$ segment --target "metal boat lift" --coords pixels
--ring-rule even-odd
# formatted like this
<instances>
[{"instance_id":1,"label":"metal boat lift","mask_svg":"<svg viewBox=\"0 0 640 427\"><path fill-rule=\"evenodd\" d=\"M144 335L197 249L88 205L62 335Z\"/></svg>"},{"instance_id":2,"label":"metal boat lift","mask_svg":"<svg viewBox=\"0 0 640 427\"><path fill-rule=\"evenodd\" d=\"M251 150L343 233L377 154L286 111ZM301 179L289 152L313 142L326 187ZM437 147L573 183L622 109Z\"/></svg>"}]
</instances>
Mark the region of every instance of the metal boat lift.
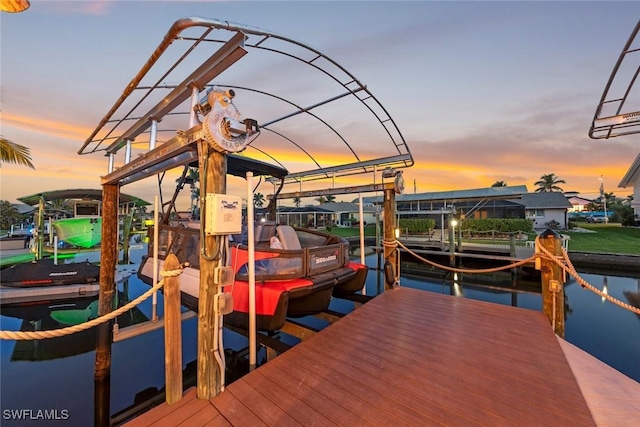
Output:
<instances>
[{"instance_id":1,"label":"metal boat lift","mask_svg":"<svg viewBox=\"0 0 640 427\"><path fill-rule=\"evenodd\" d=\"M254 160L278 165L280 172L271 169L264 174L280 175L286 170L285 184L338 177L413 166L413 157L398 127L387 111L369 89L337 62L315 48L276 33L229 22L190 16L176 21L159 45L78 151L80 155L101 152L109 157L108 175L103 178L103 183L118 183L123 185L181 165L188 165L198 159L194 144L204 133L198 118L204 94L212 89L235 92L239 101L257 122L258 138L254 138L238 158L238 162ZM350 130L359 118L373 120L368 128L359 127L355 133ZM282 70L288 67L293 68L300 81L292 81ZM345 162L327 163L327 159L319 159L328 152L332 154L329 158L351 159ZM367 157L361 152L373 147L382 157ZM287 97L278 94L290 87L296 88ZM185 78L179 78L195 64L200 64ZM289 163L302 164L308 167L297 171ZM335 113L326 109L340 105L342 109ZM283 149L294 162L284 161ZM148 143L148 150L137 148L140 143ZM292 123L294 131L287 131L285 123ZM124 159L115 159L124 148ZM312 71L303 77L302 68ZM227 71L233 64L234 75ZM278 80L280 73L284 75L284 81ZM352 113L359 106L360 114ZM134 158L134 145L138 152ZM178 84L166 83L178 80Z\"/></svg>"},{"instance_id":2,"label":"metal boat lift","mask_svg":"<svg viewBox=\"0 0 640 427\"><path fill-rule=\"evenodd\" d=\"M640 133L640 85L636 84L640 76L640 39L637 35L640 31L640 22L639 20L622 50L609 78L597 107L588 135L593 139L607 139L620 136Z\"/></svg>"},{"instance_id":3,"label":"metal boat lift","mask_svg":"<svg viewBox=\"0 0 640 427\"><path fill-rule=\"evenodd\" d=\"M341 65L318 50L295 40L271 32L228 22L190 16L176 21L160 43L78 151L80 155L102 153L108 157L108 172L103 177L103 257L101 261L99 316L108 313L112 306L114 260L111 249L116 222L114 206L118 200L120 187L157 174L160 184L167 170L184 167L178 186L184 183L188 167L199 167L203 194L226 193L226 175L247 176L248 187L254 174L278 179L281 183L279 191L287 184L296 184L300 189L303 182L372 173L374 184L376 171L402 178L395 169L413 166L413 158L398 126L372 92ZM220 390L220 368L217 326L222 315L218 299L223 285L214 273L223 266L222 257L205 255L218 253L224 243L222 234L203 232L200 272L199 315L198 397L209 398ZM111 339L108 329L102 329L96 352L95 378L103 381L109 376ZM394 206L396 188L381 185L390 206ZM171 401L181 395L181 385L168 392ZM393 235L394 220L385 222L385 235ZM241 119L239 109L250 111L251 119ZM180 366L179 356L174 356L167 365ZM202 203L202 214L206 217L208 208ZM252 210L248 209L248 221L252 222ZM175 208L175 195L168 208ZM397 178L396 187L404 187Z\"/></svg>"}]
</instances>

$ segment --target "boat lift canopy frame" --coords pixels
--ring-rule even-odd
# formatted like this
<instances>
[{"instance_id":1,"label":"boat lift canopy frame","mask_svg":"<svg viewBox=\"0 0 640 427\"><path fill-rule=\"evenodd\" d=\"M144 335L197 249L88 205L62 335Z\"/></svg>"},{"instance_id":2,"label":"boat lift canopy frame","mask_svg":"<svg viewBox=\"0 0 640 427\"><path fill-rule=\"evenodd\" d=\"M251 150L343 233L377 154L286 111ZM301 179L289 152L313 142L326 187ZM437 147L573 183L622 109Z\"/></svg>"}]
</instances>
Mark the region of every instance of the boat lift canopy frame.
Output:
<instances>
[{"instance_id":1,"label":"boat lift canopy frame","mask_svg":"<svg viewBox=\"0 0 640 427\"><path fill-rule=\"evenodd\" d=\"M637 36L640 31L640 22L639 20L622 50L609 78L597 107L589 132L590 139L607 139L620 136L640 133L640 93L640 85L635 85L640 75L640 40Z\"/></svg>"},{"instance_id":2,"label":"boat lift canopy frame","mask_svg":"<svg viewBox=\"0 0 640 427\"><path fill-rule=\"evenodd\" d=\"M387 111L371 92L341 65L316 49L287 37L263 30L229 22L197 17L188 17L176 21L150 57L78 151L80 155L102 152L109 157L109 173L102 178L102 184L127 184L181 165L195 164L197 160L197 143L202 137L202 128L195 117L201 91L213 87L255 94L290 107L293 111L287 114L261 121L258 125L260 132L266 131L279 137L317 168L290 173L277 156L258 146L248 146L277 165L251 158L246 152L229 156L230 174L235 169L252 171L257 175L271 176L282 179L285 184L374 172L386 168L402 168L413 166L413 157L398 127ZM318 102L303 106L275 94L242 85L212 85L211 81L252 51L274 53L307 65L320 72L341 87L340 92ZM370 159L363 159L354 146L329 120L316 113L316 109L346 98L353 98L370 113L392 144L391 155ZM323 165L301 142L272 126L299 115L305 115L320 123L346 146L354 161L339 165ZM173 72L190 65L190 55L198 48L213 43L223 45L178 85L169 85L165 82ZM178 43L187 42L187 47L166 70L152 76L149 71L168 66L161 56ZM169 117L178 115L191 116L189 128L185 131L162 127ZM144 133L149 133L149 149L131 161L131 145ZM158 132L173 132L175 136L156 146ZM124 165L115 168L115 155L125 147ZM190 35L196 31L202 31L198 36ZM231 33L229 38L219 37ZM276 46L268 44L275 40ZM145 79L154 79L149 84Z\"/></svg>"}]
</instances>

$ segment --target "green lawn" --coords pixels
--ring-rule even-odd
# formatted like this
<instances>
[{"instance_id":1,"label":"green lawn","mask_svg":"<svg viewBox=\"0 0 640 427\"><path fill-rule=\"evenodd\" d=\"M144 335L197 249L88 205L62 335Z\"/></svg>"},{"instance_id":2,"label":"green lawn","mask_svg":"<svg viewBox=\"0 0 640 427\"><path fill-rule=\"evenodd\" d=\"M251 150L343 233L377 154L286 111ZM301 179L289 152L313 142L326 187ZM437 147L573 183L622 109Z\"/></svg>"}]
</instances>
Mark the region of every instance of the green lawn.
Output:
<instances>
[{"instance_id":1,"label":"green lawn","mask_svg":"<svg viewBox=\"0 0 640 427\"><path fill-rule=\"evenodd\" d=\"M600 224L578 223L580 228L596 231L593 233L589 233L569 231L562 231L562 234L566 234L570 236L569 247L569 251L601 253L611 253L640 255L640 228L623 227L618 224ZM344 237L355 236L359 235L359 228L341 228L333 227L331 233ZM365 236L375 236L375 227L368 225L365 229ZM480 240L474 239L474 243L480 243ZM485 243L492 243L490 240ZM534 238L532 234L531 241Z\"/></svg>"},{"instance_id":2,"label":"green lawn","mask_svg":"<svg viewBox=\"0 0 640 427\"><path fill-rule=\"evenodd\" d=\"M616 223L612 224L593 224L579 222L578 227L594 231L596 233L588 233L569 231L561 232L570 236L569 249L571 251L603 253L629 254L640 255L640 228L623 227Z\"/></svg>"}]
</instances>

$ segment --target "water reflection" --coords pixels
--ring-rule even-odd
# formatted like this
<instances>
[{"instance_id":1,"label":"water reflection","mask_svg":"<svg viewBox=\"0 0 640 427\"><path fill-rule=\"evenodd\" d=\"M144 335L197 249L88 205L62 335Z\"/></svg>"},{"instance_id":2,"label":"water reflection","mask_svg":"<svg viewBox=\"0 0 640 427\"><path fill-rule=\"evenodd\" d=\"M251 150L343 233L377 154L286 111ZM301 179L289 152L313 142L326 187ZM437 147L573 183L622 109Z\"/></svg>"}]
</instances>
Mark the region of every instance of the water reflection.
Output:
<instances>
[{"instance_id":1,"label":"water reflection","mask_svg":"<svg viewBox=\"0 0 640 427\"><path fill-rule=\"evenodd\" d=\"M72 425L92 425L101 396L110 395L112 414L124 414L153 395L161 401L164 384L164 339L162 329L113 344L111 379L105 384L94 384L95 332L85 331L91 337L18 342L0 341L1 370L0 383L1 409L68 409ZM640 317L601 298L570 279L565 288L566 339L632 378L640 382ZM522 271L516 277L510 273L478 275L448 273L423 266L403 265L400 285L427 291L541 311L540 278ZM1 307L0 328L8 330L57 328L93 316L92 300L74 300L75 306L57 307L29 307L17 313ZM640 280L609 275L583 274L588 283L606 286L607 294L640 307ZM227 377L230 381L249 371L246 356L247 339L225 329L224 342L228 368ZM197 353L197 319L191 319L183 322L183 358L185 362L195 360ZM146 291L149 287L133 276L119 287L120 305ZM153 304L150 299L137 307L137 312L118 317L120 327L150 318ZM376 295L384 280L376 270L376 254L366 257L370 270L366 285L368 295ZM354 309L354 302L336 299L332 302L331 309L345 313ZM321 329L327 323L315 318L303 319ZM157 306L162 317L162 297L160 293ZM288 337L283 339L288 344L295 344L298 340ZM186 364L184 377L187 382L190 364ZM259 359L264 360L267 353L262 348Z\"/></svg>"}]
</instances>

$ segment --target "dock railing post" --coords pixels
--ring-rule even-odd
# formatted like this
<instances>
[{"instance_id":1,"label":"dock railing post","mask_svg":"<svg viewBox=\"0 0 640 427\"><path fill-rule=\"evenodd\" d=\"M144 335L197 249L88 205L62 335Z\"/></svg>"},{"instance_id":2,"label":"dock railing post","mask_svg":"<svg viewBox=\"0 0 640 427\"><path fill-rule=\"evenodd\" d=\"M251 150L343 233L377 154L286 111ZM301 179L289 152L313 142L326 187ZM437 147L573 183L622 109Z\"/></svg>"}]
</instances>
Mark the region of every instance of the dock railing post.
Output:
<instances>
[{"instance_id":1,"label":"dock railing post","mask_svg":"<svg viewBox=\"0 0 640 427\"><path fill-rule=\"evenodd\" d=\"M516 236L514 232L509 233L509 239L510 256L511 258L515 258L517 257L516 244ZM517 267L516 269L515 267L511 269L512 279L513 277L514 279L517 274Z\"/></svg>"},{"instance_id":2,"label":"dock railing post","mask_svg":"<svg viewBox=\"0 0 640 427\"><path fill-rule=\"evenodd\" d=\"M166 276L164 279L164 326L165 348L165 372L166 394L166 401L169 405L180 400L182 396L182 355L181 350L182 346L181 335L180 284L179 276ZM164 271L172 271L180 268L180 264L178 258L173 254L169 254L166 258L164 265Z\"/></svg>"},{"instance_id":3,"label":"dock railing post","mask_svg":"<svg viewBox=\"0 0 640 427\"><path fill-rule=\"evenodd\" d=\"M383 203L384 207L384 221L383 226L384 228L383 241L388 242L395 241L395 226L396 228L395 220L396 216L395 207L395 191L392 189L384 189L384 199ZM385 263L389 262L394 272L398 271L397 267L399 262L397 254L396 248L384 245L384 257ZM385 291L393 289L396 284L395 282L390 283L385 274Z\"/></svg>"},{"instance_id":4,"label":"dock railing post","mask_svg":"<svg viewBox=\"0 0 640 427\"><path fill-rule=\"evenodd\" d=\"M448 234L449 256L449 265L454 267L456 262L455 257L455 231L453 223L454 219L453 215L450 211L447 215L447 222L448 226L447 230Z\"/></svg>"},{"instance_id":5,"label":"dock railing post","mask_svg":"<svg viewBox=\"0 0 640 427\"><path fill-rule=\"evenodd\" d=\"M542 259L541 264L543 307L543 312L549 319L556 334L564 339L565 333L564 310L564 296L562 268L555 262L551 260ZM562 243L561 236L552 230L547 228L539 237L541 245L548 251L555 256L562 256Z\"/></svg>"}]
</instances>

